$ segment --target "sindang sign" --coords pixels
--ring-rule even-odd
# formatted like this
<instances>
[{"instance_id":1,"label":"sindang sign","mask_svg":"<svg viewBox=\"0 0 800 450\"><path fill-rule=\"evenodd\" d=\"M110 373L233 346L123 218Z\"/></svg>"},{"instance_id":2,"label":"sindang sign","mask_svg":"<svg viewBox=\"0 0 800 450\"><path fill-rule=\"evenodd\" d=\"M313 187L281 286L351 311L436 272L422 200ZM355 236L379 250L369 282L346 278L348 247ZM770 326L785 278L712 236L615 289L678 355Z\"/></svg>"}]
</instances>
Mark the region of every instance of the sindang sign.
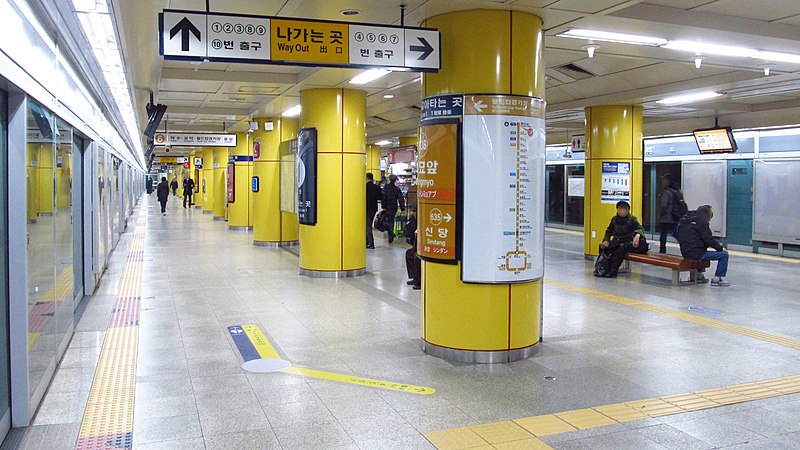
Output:
<instances>
[{"instance_id":1,"label":"sindang sign","mask_svg":"<svg viewBox=\"0 0 800 450\"><path fill-rule=\"evenodd\" d=\"M440 35L436 29L402 27L341 22L242 15L215 14L195 11L165 10L159 16L159 52L166 59L252 63L352 67L380 67L416 71L438 71L440 67Z\"/></svg>"}]
</instances>

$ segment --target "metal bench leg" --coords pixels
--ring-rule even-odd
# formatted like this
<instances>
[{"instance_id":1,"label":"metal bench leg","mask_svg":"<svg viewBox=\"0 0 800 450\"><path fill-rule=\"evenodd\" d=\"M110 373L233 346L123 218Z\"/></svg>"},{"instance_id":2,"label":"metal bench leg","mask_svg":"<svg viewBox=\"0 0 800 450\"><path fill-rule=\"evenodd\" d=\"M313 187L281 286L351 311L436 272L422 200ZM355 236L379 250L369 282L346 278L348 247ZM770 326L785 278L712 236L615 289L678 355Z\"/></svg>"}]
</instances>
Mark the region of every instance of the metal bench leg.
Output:
<instances>
[{"instance_id":1,"label":"metal bench leg","mask_svg":"<svg viewBox=\"0 0 800 450\"><path fill-rule=\"evenodd\" d=\"M696 269L692 269L691 271L690 269L689 282L694 283L696 283L697 277L697 271Z\"/></svg>"},{"instance_id":2,"label":"metal bench leg","mask_svg":"<svg viewBox=\"0 0 800 450\"><path fill-rule=\"evenodd\" d=\"M672 269L672 285L675 286L680 286L681 284L680 275L680 271L675 269Z\"/></svg>"}]
</instances>

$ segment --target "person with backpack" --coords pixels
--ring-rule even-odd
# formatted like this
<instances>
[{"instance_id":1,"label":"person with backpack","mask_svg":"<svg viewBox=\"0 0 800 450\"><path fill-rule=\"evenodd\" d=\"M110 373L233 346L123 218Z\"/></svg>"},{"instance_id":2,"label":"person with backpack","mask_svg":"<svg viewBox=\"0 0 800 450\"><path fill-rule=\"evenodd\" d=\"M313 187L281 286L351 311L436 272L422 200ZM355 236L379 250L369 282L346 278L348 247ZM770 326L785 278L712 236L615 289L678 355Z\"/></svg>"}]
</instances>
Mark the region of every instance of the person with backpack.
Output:
<instances>
[{"instance_id":1,"label":"person with backpack","mask_svg":"<svg viewBox=\"0 0 800 450\"><path fill-rule=\"evenodd\" d=\"M661 182L663 190L660 196L660 211L659 215L660 231L660 244L659 253L666 253L666 246L668 235L671 234L675 239L679 241L677 226L683 216L688 212L688 208L685 202L681 191L675 182L671 174L667 173L661 177Z\"/></svg>"},{"instance_id":2,"label":"person with backpack","mask_svg":"<svg viewBox=\"0 0 800 450\"><path fill-rule=\"evenodd\" d=\"M723 279L727 273L729 254L717 240L713 238L709 223L713 216L713 211L711 205L703 205L685 215L681 220L678 229L681 254L686 259L696 260L717 261L715 276L710 282L711 286L718 287L729 287L731 283ZM703 270L700 270L701 274L696 281L700 283L709 283L708 279L702 274ZM708 251L708 247L712 248L716 251Z\"/></svg>"},{"instance_id":3,"label":"person with backpack","mask_svg":"<svg viewBox=\"0 0 800 450\"><path fill-rule=\"evenodd\" d=\"M601 252L608 252L609 258L607 271L603 271L601 275L607 278L616 278L619 269L627 253L638 253L643 254L647 253L649 246L646 241L644 230L636 217L630 214L630 204L625 201L619 201L616 205L617 213L611 220L605 233L601 247ZM595 276L600 276L601 272L597 271Z\"/></svg>"},{"instance_id":4,"label":"person with backpack","mask_svg":"<svg viewBox=\"0 0 800 450\"><path fill-rule=\"evenodd\" d=\"M388 241L390 244L394 241L395 235L393 230L395 217L399 208L401 211L405 211L405 201L402 190L396 186L397 179L398 179L396 175L390 175L388 184L386 184L383 190L382 203L385 212L391 225L387 231Z\"/></svg>"}]
</instances>

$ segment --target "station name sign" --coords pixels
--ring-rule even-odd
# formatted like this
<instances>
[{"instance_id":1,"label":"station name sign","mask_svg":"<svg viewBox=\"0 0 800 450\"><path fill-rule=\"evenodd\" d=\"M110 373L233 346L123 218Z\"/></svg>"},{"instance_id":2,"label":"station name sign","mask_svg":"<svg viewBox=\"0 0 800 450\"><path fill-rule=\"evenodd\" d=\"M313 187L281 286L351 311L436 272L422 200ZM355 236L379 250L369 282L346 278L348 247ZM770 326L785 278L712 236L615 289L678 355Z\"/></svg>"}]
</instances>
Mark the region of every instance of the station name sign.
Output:
<instances>
[{"instance_id":1,"label":"station name sign","mask_svg":"<svg viewBox=\"0 0 800 450\"><path fill-rule=\"evenodd\" d=\"M219 134L197 133L156 133L154 136L154 142L156 146L181 146L196 147L200 146L207 147L235 147L237 144L237 136L234 134Z\"/></svg>"},{"instance_id":2,"label":"station name sign","mask_svg":"<svg viewBox=\"0 0 800 450\"><path fill-rule=\"evenodd\" d=\"M246 15L217 14L196 11L164 10L159 16L159 52L165 59L270 64L373 68L378 67L411 71L434 72L440 70L440 35L436 29L406 27Z\"/></svg>"}]
</instances>

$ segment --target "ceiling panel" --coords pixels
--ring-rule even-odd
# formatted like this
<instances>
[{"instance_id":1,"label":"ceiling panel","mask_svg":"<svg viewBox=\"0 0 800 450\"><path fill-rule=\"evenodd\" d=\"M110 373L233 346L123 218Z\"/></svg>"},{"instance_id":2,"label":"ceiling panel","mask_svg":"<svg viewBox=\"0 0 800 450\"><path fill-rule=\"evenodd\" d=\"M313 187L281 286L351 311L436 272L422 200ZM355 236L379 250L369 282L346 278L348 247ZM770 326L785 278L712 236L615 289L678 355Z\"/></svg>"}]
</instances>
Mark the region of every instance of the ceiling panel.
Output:
<instances>
[{"instance_id":1,"label":"ceiling panel","mask_svg":"<svg viewBox=\"0 0 800 450\"><path fill-rule=\"evenodd\" d=\"M615 7L625 4L629 4L632 2L625 0L560 0L556 2L548 4L548 8L587 13L593 14ZM540 3L538 0L534 0L530 2L531 4ZM521 4L525 4L526 0L521 0Z\"/></svg>"},{"instance_id":2,"label":"ceiling panel","mask_svg":"<svg viewBox=\"0 0 800 450\"><path fill-rule=\"evenodd\" d=\"M723 15L732 15L761 20L772 21L793 16L800 14L800 1L796 0L763 0L759 1L749 0L718 0L710 4L699 6L693 10L711 12Z\"/></svg>"},{"instance_id":3,"label":"ceiling panel","mask_svg":"<svg viewBox=\"0 0 800 450\"><path fill-rule=\"evenodd\" d=\"M160 85L160 90L175 91L175 92L182 91L200 93L217 93L224 83L217 81L185 80L162 79Z\"/></svg>"}]
</instances>

